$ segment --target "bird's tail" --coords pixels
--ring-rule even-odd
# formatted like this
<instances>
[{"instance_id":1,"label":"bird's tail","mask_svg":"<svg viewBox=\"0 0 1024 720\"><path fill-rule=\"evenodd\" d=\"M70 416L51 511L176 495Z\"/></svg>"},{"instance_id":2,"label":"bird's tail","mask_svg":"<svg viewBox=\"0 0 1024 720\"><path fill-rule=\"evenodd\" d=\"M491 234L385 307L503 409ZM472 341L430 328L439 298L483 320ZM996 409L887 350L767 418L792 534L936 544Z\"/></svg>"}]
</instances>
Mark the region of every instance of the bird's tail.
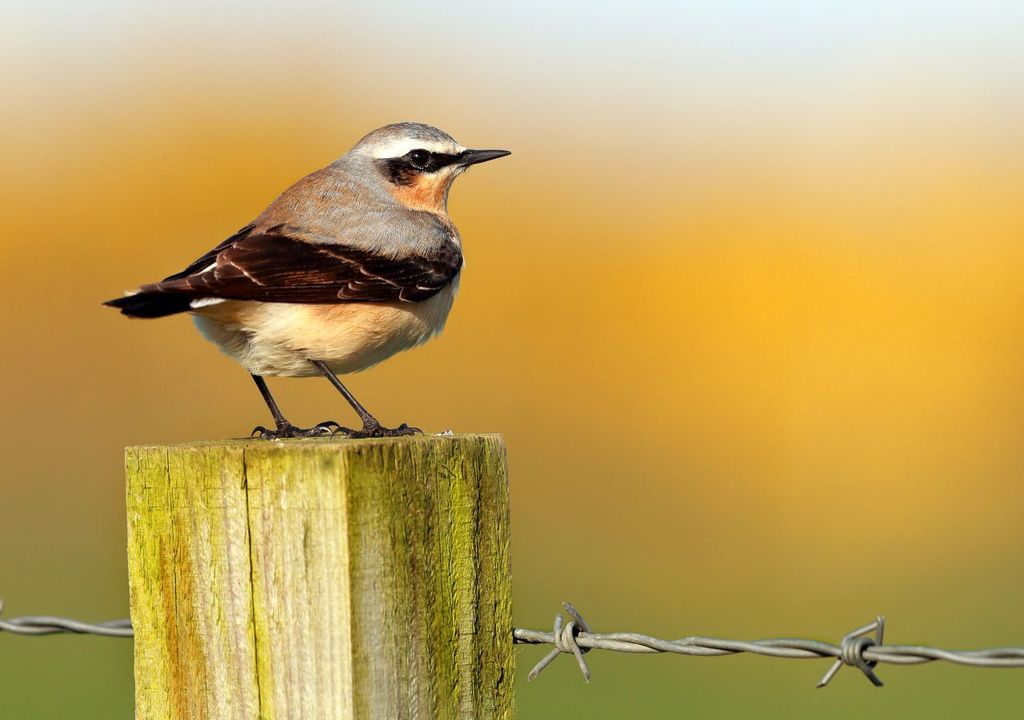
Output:
<instances>
[{"instance_id":1,"label":"bird's tail","mask_svg":"<svg viewBox=\"0 0 1024 720\"><path fill-rule=\"evenodd\" d=\"M123 315L138 318L157 318L184 312L190 310L192 298L186 295L159 291L151 291L143 290L133 294L107 301L104 305L118 308Z\"/></svg>"}]
</instances>

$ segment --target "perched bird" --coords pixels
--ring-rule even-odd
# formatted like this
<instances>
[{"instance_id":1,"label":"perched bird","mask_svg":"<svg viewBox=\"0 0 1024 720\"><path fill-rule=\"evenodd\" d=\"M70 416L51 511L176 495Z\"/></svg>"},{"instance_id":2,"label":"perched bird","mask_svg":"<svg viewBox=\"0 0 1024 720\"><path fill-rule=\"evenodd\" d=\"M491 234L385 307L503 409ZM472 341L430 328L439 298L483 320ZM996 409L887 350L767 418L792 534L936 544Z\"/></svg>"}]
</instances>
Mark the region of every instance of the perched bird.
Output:
<instances>
[{"instance_id":1,"label":"perched bird","mask_svg":"<svg viewBox=\"0 0 1024 720\"><path fill-rule=\"evenodd\" d=\"M258 426L252 433L270 439L342 433L350 437L380 437L409 435L420 431L405 424L393 429L382 426L343 385L337 375L361 371L429 339L443 329L458 287L463 258L460 236L447 214L447 197L453 181L471 165L509 155L507 150L468 150L443 131L422 123L392 124L370 132L336 162L299 180L278 197L253 221L178 273L107 303L129 317L152 318L188 312L203 335L250 372L274 419L275 429ZM264 376L312 376L324 374L360 416L362 429L349 429L330 421L299 429L286 420L269 391Z\"/></svg>"}]
</instances>

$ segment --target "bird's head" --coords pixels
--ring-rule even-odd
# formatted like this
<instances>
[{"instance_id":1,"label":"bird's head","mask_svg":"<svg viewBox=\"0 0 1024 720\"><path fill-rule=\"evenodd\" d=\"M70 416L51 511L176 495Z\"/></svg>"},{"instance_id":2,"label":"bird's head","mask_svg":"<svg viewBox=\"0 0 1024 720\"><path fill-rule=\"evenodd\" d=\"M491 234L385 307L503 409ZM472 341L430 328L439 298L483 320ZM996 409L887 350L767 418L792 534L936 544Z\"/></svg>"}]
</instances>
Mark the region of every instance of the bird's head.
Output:
<instances>
[{"instance_id":1,"label":"bird's head","mask_svg":"<svg viewBox=\"0 0 1024 720\"><path fill-rule=\"evenodd\" d=\"M471 165L509 155L507 150L478 150L465 148L446 133L434 127L419 123L405 122L385 126L368 133L349 153L370 160L373 170L390 193L406 207L442 213L446 212L447 196L453 180Z\"/></svg>"}]
</instances>

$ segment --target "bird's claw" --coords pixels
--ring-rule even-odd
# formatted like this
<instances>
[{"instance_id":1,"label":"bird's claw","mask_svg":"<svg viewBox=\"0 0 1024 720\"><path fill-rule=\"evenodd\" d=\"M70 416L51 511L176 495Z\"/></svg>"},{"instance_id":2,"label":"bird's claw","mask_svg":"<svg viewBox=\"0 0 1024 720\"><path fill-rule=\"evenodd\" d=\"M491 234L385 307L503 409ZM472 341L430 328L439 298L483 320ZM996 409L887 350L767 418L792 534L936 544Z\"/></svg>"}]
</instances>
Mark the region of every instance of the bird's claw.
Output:
<instances>
[{"instance_id":1,"label":"bird's claw","mask_svg":"<svg viewBox=\"0 0 1024 720\"><path fill-rule=\"evenodd\" d=\"M377 438L410 436L416 434L422 434L422 430L404 423L396 428L387 428L374 421L373 423L365 423L363 428L359 430L355 430L348 428L340 427L334 432L341 434L350 439Z\"/></svg>"},{"instance_id":2,"label":"bird's claw","mask_svg":"<svg viewBox=\"0 0 1024 720\"><path fill-rule=\"evenodd\" d=\"M335 435L343 429L341 425L335 421L331 420L319 423L311 429L318 429L323 430L325 435Z\"/></svg>"},{"instance_id":3,"label":"bird's claw","mask_svg":"<svg viewBox=\"0 0 1024 720\"><path fill-rule=\"evenodd\" d=\"M345 427L334 421L326 421L309 428L301 428L288 424L271 429L261 425L254 428L250 437L269 440L275 440L289 438L325 437L338 435L351 439L399 437L422 434L422 430L404 423L395 428L386 428L375 421L364 423L364 427L359 430Z\"/></svg>"},{"instance_id":4,"label":"bird's claw","mask_svg":"<svg viewBox=\"0 0 1024 720\"><path fill-rule=\"evenodd\" d=\"M326 421L309 428L301 428L288 424L280 426L275 429L269 429L263 426L256 426L249 437L271 440L287 438L302 438L331 436L345 430L336 421Z\"/></svg>"}]
</instances>

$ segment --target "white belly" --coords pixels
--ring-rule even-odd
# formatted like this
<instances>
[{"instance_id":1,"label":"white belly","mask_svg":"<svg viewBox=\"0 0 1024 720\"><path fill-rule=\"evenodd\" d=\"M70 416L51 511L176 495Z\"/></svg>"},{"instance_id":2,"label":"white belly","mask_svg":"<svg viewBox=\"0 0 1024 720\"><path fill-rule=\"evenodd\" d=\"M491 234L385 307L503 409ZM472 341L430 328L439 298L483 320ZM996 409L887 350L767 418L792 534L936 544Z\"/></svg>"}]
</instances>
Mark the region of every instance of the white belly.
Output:
<instances>
[{"instance_id":1,"label":"white belly","mask_svg":"<svg viewBox=\"0 0 1024 720\"><path fill-rule=\"evenodd\" d=\"M248 301L227 301L198 308L193 314L195 323L204 336L253 374L272 376L311 376L320 374L309 360L323 360L338 374L357 372L370 367L397 353L423 343L443 329L458 287L457 277L453 283L431 298L421 303L347 303L335 305L272 303Z\"/></svg>"}]
</instances>

